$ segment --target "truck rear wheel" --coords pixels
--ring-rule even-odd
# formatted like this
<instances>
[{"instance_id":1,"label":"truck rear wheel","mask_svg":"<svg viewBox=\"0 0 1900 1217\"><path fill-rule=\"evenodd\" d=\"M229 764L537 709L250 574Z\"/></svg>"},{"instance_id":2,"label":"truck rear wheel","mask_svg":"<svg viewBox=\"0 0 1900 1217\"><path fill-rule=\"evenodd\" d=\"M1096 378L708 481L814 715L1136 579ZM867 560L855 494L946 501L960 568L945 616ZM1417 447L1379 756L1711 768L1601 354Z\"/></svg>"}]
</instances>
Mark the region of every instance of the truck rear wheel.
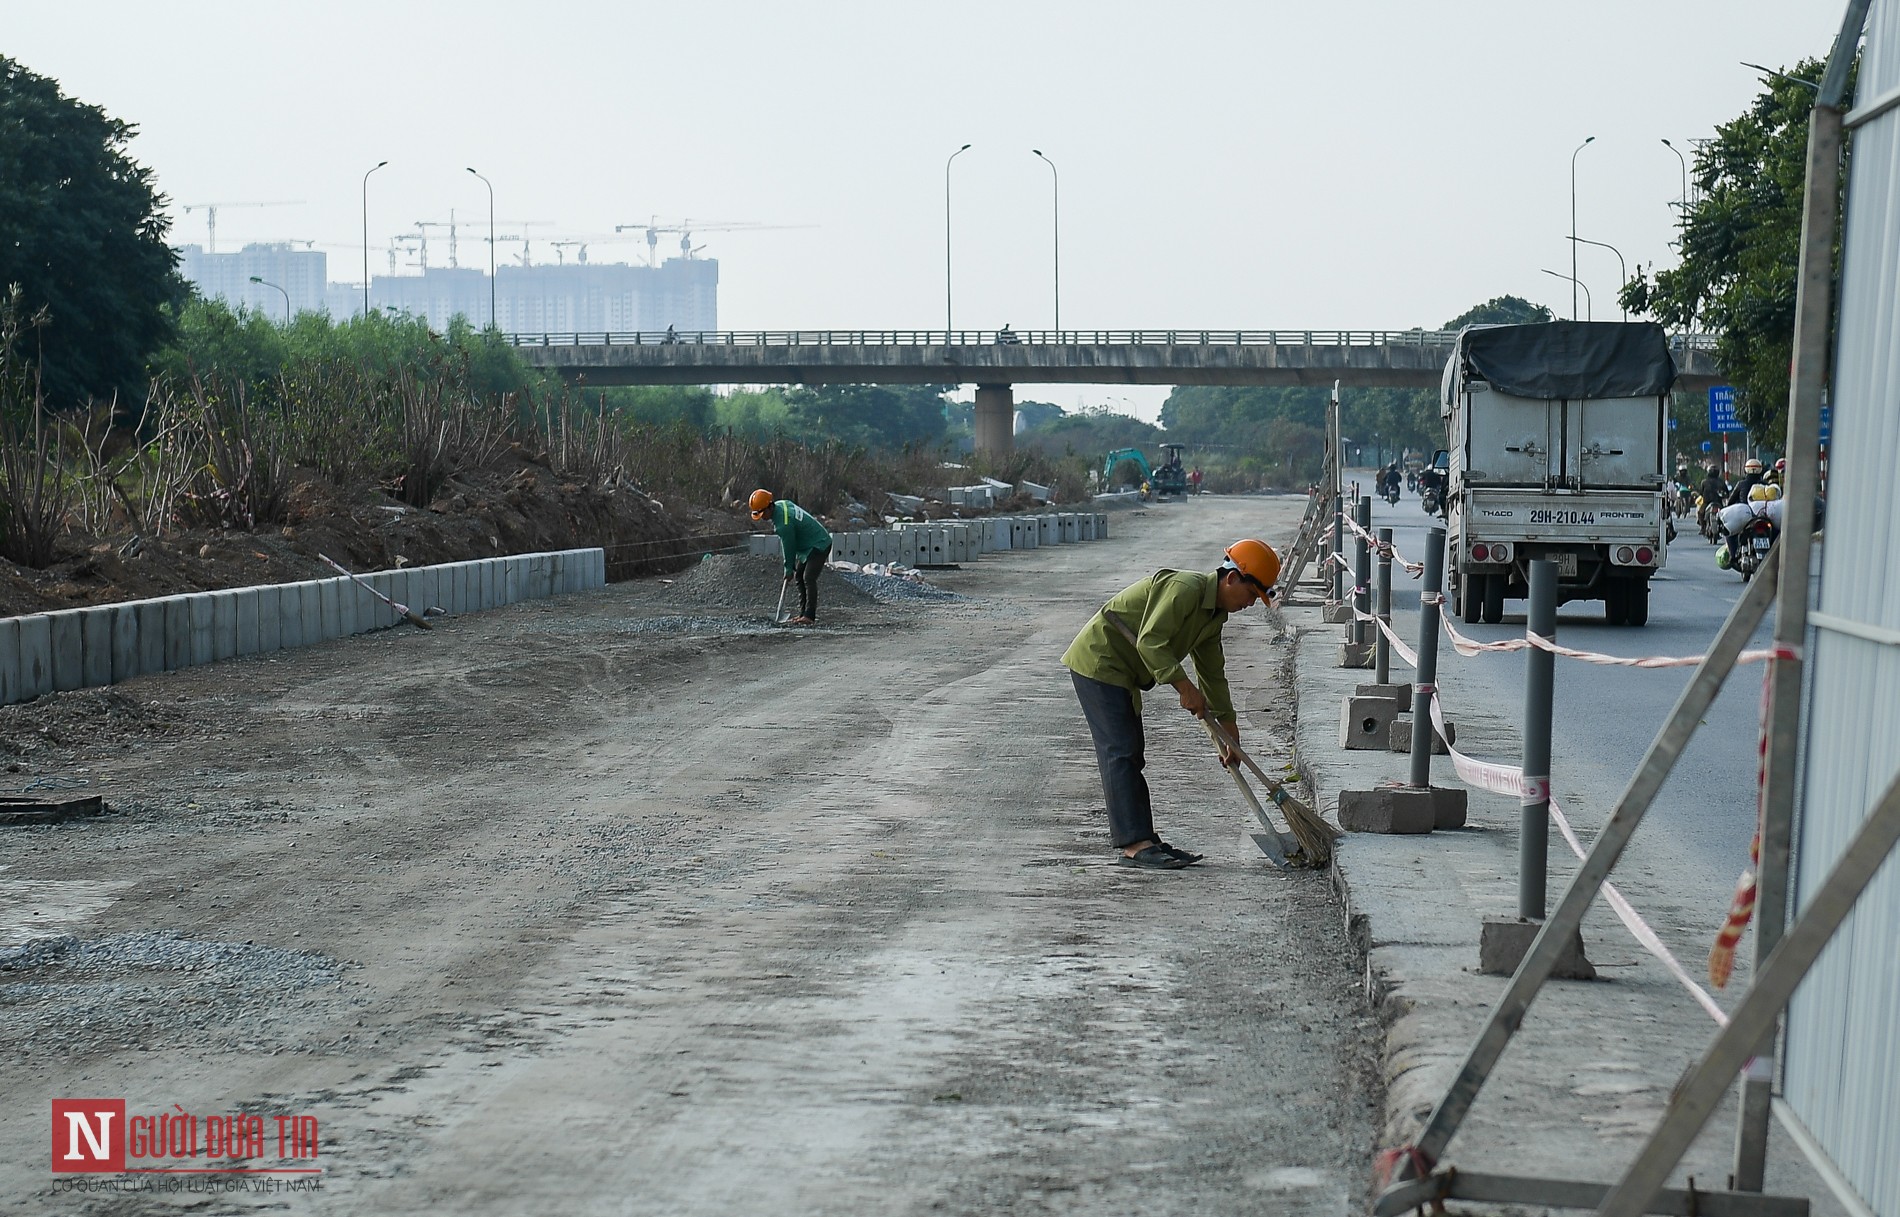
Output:
<instances>
[{"instance_id":1,"label":"truck rear wheel","mask_svg":"<svg viewBox=\"0 0 1900 1217\"><path fill-rule=\"evenodd\" d=\"M1605 613L1606 623L1613 626L1620 626L1626 624L1628 619L1628 599L1626 593L1626 585L1622 580L1612 579L1606 581L1604 589Z\"/></svg>"},{"instance_id":2,"label":"truck rear wheel","mask_svg":"<svg viewBox=\"0 0 1900 1217\"><path fill-rule=\"evenodd\" d=\"M1459 613L1464 623L1469 624L1481 623L1484 604L1484 575L1460 575Z\"/></svg>"},{"instance_id":3,"label":"truck rear wheel","mask_svg":"<svg viewBox=\"0 0 1900 1217\"><path fill-rule=\"evenodd\" d=\"M1629 584L1626 605L1626 620L1628 625L1636 627L1646 626L1648 614L1649 586L1648 579L1643 578Z\"/></svg>"},{"instance_id":4,"label":"truck rear wheel","mask_svg":"<svg viewBox=\"0 0 1900 1217\"><path fill-rule=\"evenodd\" d=\"M1483 582L1482 612L1484 623L1495 624L1501 622L1506 589L1507 577L1501 574L1480 576Z\"/></svg>"}]
</instances>

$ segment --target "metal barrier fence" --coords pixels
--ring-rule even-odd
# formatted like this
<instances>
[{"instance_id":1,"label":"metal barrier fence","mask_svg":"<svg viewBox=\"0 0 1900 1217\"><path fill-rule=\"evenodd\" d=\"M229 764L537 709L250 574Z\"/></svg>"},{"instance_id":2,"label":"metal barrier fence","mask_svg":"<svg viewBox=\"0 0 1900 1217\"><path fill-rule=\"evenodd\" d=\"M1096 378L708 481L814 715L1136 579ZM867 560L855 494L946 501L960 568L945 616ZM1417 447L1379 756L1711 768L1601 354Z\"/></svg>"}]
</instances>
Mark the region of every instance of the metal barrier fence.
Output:
<instances>
[{"instance_id":1,"label":"metal barrier fence","mask_svg":"<svg viewBox=\"0 0 1900 1217\"><path fill-rule=\"evenodd\" d=\"M596 346L663 346L790 347L860 346L1206 346L1357 347L1390 346L1450 349L1456 339L1456 331L1163 329L1149 330L986 331L882 330L764 330L693 332L664 331L541 333L507 333L503 340L516 347ZM1682 334L1671 337L1674 349L1712 350L1715 335Z\"/></svg>"}]
</instances>

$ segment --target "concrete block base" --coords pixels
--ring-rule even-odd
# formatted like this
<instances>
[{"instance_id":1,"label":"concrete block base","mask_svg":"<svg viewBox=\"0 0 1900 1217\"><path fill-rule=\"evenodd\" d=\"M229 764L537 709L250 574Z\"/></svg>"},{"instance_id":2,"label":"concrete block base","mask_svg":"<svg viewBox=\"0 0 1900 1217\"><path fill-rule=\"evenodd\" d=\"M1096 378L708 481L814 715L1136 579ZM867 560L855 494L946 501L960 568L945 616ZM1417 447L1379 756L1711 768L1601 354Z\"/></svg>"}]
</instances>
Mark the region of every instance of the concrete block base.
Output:
<instances>
[{"instance_id":1,"label":"concrete block base","mask_svg":"<svg viewBox=\"0 0 1900 1217\"><path fill-rule=\"evenodd\" d=\"M1355 669L1375 667L1375 656L1373 643L1368 642L1362 643L1342 642L1340 646L1338 667Z\"/></svg>"},{"instance_id":2,"label":"concrete block base","mask_svg":"<svg viewBox=\"0 0 1900 1217\"><path fill-rule=\"evenodd\" d=\"M1393 719L1388 730L1388 745L1390 751L1409 754L1411 748L1413 719L1409 713L1401 713ZM1449 741L1435 730L1432 733L1432 751L1434 755L1448 755L1447 742L1455 743L1456 737L1455 722L1446 721L1445 727L1450 736Z\"/></svg>"},{"instance_id":3,"label":"concrete block base","mask_svg":"<svg viewBox=\"0 0 1900 1217\"><path fill-rule=\"evenodd\" d=\"M1389 749L1389 727L1399 711L1396 701L1376 697L1350 696L1342 700L1339 739L1341 749L1385 751Z\"/></svg>"},{"instance_id":4,"label":"concrete block base","mask_svg":"<svg viewBox=\"0 0 1900 1217\"><path fill-rule=\"evenodd\" d=\"M1485 918L1481 928L1479 969L1482 974L1507 976L1515 973L1543 925L1541 921L1492 916ZM1558 958L1551 974L1554 978L1578 980L1595 980L1595 968L1587 959L1579 932L1573 931L1572 938Z\"/></svg>"},{"instance_id":5,"label":"concrete block base","mask_svg":"<svg viewBox=\"0 0 1900 1217\"><path fill-rule=\"evenodd\" d=\"M1432 799L1433 791L1398 787L1382 787L1366 791L1341 791L1337 807L1337 818L1341 827L1348 832L1415 835L1433 832L1435 821Z\"/></svg>"},{"instance_id":6,"label":"concrete block base","mask_svg":"<svg viewBox=\"0 0 1900 1217\"><path fill-rule=\"evenodd\" d=\"M1413 703L1413 689L1410 683L1392 684L1362 683L1356 686L1354 695L1363 698L1379 698L1391 701L1397 704L1397 713L1406 713Z\"/></svg>"},{"instance_id":7,"label":"concrete block base","mask_svg":"<svg viewBox=\"0 0 1900 1217\"><path fill-rule=\"evenodd\" d=\"M1323 605L1323 619L1326 624L1335 624L1350 623L1354 618L1351 602L1326 600Z\"/></svg>"}]
</instances>

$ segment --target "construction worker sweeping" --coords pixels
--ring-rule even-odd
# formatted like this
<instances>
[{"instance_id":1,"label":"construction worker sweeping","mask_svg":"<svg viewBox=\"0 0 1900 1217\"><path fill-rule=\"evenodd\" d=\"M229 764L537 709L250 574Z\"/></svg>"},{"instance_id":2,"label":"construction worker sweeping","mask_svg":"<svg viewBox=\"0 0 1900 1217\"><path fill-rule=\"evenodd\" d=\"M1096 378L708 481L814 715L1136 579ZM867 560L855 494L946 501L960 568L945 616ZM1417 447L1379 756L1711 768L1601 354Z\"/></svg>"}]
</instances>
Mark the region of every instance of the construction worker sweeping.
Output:
<instances>
[{"instance_id":1,"label":"construction worker sweeping","mask_svg":"<svg viewBox=\"0 0 1900 1217\"><path fill-rule=\"evenodd\" d=\"M1174 686L1182 708L1199 717L1210 717L1225 730L1220 760L1229 767L1240 763L1238 726L1226 678L1221 632L1228 617L1272 596L1281 563L1273 549L1259 540L1245 539L1230 545L1219 568L1211 574L1163 569L1120 592L1095 614L1063 655L1094 742L1109 818L1112 844L1120 851L1122 864L1145 869L1180 869L1202 861L1202 856L1166 844L1155 831L1147 782L1139 693L1160 683ZM1191 658L1199 685L1189 678L1181 663ZM1136 639L1131 642L1116 625L1118 619Z\"/></svg>"},{"instance_id":2,"label":"construction worker sweeping","mask_svg":"<svg viewBox=\"0 0 1900 1217\"><path fill-rule=\"evenodd\" d=\"M782 546L785 584L797 582L800 598L799 612L787 621L788 625L815 625L818 605L817 581L830 557L832 542L831 535L818 520L789 499L776 499L770 491L758 488L749 497L750 514L755 521L770 519Z\"/></svg>"}]
</instances>

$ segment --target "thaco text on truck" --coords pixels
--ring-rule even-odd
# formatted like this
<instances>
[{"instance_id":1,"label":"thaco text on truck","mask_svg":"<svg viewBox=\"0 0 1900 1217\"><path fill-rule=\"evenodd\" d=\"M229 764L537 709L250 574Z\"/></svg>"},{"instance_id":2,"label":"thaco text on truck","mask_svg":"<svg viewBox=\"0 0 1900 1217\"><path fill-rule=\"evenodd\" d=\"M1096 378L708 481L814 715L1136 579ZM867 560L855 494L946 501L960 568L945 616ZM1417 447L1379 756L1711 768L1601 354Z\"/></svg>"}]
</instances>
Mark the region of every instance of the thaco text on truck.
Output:
<instances>
[{"instance_id":1,"label":"thaco text on truck","mask_svg":"<svg viewBox=\"0 0 1900 1217\"><path fill-rule=\"evenodd\" d=\"M1558 563L1560 601L1602 600L1609 624L1643 625L1647 622L1649 581L1666 559L1664 493L1668 396L1677 375L1664 332L1657 323L1558 322L1466 328L1457 339L1442 380L1441 412L1448 432L1447 587L1454 609L1467 623L1500 621L1505 600L1528 597L1528 561L1544 558Z\"/></svg>"}]
</instances>

